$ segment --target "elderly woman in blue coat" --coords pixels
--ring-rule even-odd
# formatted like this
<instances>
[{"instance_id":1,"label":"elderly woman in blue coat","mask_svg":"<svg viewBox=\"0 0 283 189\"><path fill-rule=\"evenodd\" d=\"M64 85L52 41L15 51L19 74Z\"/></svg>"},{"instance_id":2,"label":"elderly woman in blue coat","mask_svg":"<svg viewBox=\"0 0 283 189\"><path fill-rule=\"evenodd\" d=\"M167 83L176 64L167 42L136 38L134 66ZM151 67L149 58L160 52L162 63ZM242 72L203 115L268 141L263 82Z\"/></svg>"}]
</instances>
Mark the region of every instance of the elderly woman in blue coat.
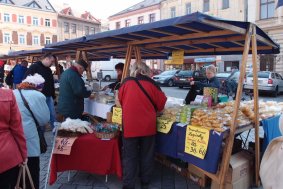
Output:
<instances>
[{"instance_id":1,"label":"elderly woman in blue coat","mask_svg":"<svg viewBox=\"0 0 283 189\"><path fill-rule=\"evenodd\" d=\"M45 81L43 77L38 74L32 75L34 76L29 76L24 80L22 82L14 92L19 109L21 113L22 119L22 123L27 144L28 158L28 164L35 187L37 189L39 188L40 163L40 148L39 137L35 122L31 114L24 104L23 98L21 96L20 91L27 102L31 110L38 122L40 126L44 126L48 123L50 119L50 115L48 107L46 103L46 97L40 92L42 88Z\"/></svg>"}]
</instances>

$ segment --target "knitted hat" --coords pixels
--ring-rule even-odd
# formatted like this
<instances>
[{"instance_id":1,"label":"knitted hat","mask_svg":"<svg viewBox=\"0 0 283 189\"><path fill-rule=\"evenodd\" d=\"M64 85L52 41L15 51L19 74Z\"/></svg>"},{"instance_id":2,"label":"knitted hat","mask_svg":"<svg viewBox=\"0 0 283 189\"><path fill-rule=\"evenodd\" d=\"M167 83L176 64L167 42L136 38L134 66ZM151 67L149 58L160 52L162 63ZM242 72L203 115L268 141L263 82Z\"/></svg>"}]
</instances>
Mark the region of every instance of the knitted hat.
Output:
<instances>
[{"instance_id":1,"label":"knitted hat","mask_svg":"<svg viewBox=\"0 0 283 189\"><path fill-rule=\"evenodd\" d=\"M88 63L82 59L78 60L77 64L78 64L84 67L85 71L87 69L88 65Z\"/></svg>"}]
</instances>

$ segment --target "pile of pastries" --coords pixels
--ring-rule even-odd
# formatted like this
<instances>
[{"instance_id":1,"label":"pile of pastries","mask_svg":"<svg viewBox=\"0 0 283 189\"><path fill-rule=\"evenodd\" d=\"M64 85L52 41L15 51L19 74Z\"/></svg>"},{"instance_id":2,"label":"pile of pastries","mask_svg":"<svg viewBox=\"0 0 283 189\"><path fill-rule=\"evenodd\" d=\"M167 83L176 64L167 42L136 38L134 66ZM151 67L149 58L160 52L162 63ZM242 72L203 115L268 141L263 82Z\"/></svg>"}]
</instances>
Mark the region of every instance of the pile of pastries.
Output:
<instances>
[{"instance_id":1,"label":"pile of pastries","mask_svg":"<svg viewBox=\"0 0 283 189\"><path fill-rule=\"evenodd\" d=\"M67 118L66 121L64 121L58 129L58 133L60 131L66 131L70 132L86 134L87 133L93 133L93 129L91 127L91 123L87 122L88 121L83 121L79 119L73 119Z\"/></svg>"},{"instance_id":2,"label":"pile of pastries","mask_svg":"<svg viewBox=\"0 0 283 189\"><path fill-rule=\"evenodd\" d=\"M222 117L217 114L217 112L211 109L196 109L193 113L193 115L191 119L191 125L207 127L212 128L216 130L222 131L223 124L223 120Z\"/></svg>"}]
</instances>

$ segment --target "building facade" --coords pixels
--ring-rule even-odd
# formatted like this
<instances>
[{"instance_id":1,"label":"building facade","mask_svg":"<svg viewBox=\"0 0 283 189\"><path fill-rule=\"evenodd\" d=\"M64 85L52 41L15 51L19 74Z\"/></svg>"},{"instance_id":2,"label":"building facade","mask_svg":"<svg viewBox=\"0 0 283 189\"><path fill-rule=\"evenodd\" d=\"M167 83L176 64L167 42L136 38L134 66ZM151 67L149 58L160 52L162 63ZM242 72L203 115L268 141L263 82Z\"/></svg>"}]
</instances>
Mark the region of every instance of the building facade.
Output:
<instances>
[{"instance_id":1,"label":"building facade","mask_svg":"<svg viewBox=\"0 0 283 189\"><path fill-rule=\"evenodd\" d=\"M58 12L58 37L59 41L63 41L66 40L80 37L97 33L101 31L101 24L99 20L94 17L91 13L86 11L82 14L77 13L70 8L72 7L67 7L60 10L56 8Z\"/></svg>"},{"instance_id":2,"label":"building facade","mask_svg":"<svg viewBox=\"0 0 283 189\"><path fill-rule=\"evenodd\" d=\"M145 0L141 2L118 13L113 15L108 18L109 20L109 29L112 30L118 29L135 25L153 22L160 20L160 0Z\"/></svg>"},{"instance_id":3,"label":"building facade","mask_svg":"<svg viewBox=\"0 0 283 189\"><path fill-rule=\"evenodd\" d=\"M281 49L280 48L281 53L277 55L259 55L258 58L259 65L259 69L263 71L275 71L281 73L283 76L283 49L282 51L283 45L283 7L276 8L278 1L279 0L252 0L253 4L255 8L256 15L255 16L255 23L261 28L276 42L280 45Z\"/></svg>"},{"instance_id":4,"label":"building facade","mask_svg":"<svg viewBox=\"0 0 283 189\"><path fill-rule=\"evenodd\" d=\"M39 0L35 1L31 0L0 0L0 54L7 54L11 51L16 50L30 50L42 48L46 44L57 42L57 15L55 10L49 2L48 0Z\"/></svg>"}]
</instances>

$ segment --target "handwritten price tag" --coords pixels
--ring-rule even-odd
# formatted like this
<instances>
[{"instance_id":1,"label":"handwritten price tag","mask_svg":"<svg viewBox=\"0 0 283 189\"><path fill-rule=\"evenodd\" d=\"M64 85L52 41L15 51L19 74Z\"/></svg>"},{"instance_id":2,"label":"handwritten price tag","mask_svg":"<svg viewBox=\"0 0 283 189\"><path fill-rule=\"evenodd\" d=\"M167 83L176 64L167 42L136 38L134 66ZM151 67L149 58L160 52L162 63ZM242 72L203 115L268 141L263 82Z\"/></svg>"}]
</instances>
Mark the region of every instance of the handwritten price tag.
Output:
<instances>
[{"instance_id":1,"label":"handwritten price tag","mask_svg":"<svg viewBox=\"0 0 283 189\"><path fill-rule=\"evenodd\" d=\"M174 50L176 51L172 51L172 64L183 64L184 62L184 50Z\"/></svg>"},{"instance_id":2,"label":"handwritten price tag","mask_svg":"<svg viewBox=\"0 0 283 189\"><path fill-rule=\"evenodd\" d=\"M54 152L52 153L57 154L70 155L72 146L77 138L78 137L56 137L55 144Z\"/></svg>"},{"instance_id":3,"label":"handwritten price tag","mask_svg":"<svg viewBox=\"0 0 283 189\"><path fill-rule=\"evenodd\" d=\"M209 129L199 127L195 126L187 126L186 133L185 148L185 152L201 159L205 159L204 158L206 154L209 140Z\"/></svg>"},{"instance_id":4,"label":"handwritten price tag","mask_svg":"<svg viewBox=\"0 0 283 189\"><path fill-rule=\"evenodd\" d=\"M157 128L158 132L164 133L166 134L170 131L172 126L174 122L170 120L158 117L157 120Z\"/></svg>"},{"instance_id":5,"label":"handwritten price tag","mask_svg":"<svg viewBox=\"0 0 283 189\"><path fill-rule=\"evenodd\" d=\"M113 123L122 124L122 108L114 107L113 110L112 121Z\"/></svg>"}]
</instances>

